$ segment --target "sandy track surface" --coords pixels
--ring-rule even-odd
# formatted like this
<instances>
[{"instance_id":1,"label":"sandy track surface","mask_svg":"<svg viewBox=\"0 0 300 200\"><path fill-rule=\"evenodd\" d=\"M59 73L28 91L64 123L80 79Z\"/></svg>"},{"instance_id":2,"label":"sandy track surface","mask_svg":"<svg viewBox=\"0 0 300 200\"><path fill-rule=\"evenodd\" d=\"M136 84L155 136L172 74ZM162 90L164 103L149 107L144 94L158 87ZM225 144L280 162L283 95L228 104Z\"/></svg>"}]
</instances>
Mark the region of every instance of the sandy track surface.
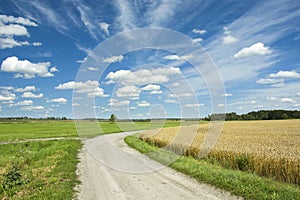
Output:
<instances>
[{"instance_id":1,"label":"sandy track surface","mask_svg":"<svg viewBox=\"0 0 300 200\"><path fill-rule=\"evenodd\" d=\"M84 141L84 146L79 155L80 161L77 172L80 180L82 183L76 187L78 194L76 198L84 200L93 200L97 199L102 200L117 200L121 199L142 200L154 199L169 200L182 200L203 199L207 200L212 199L216 200L219 199L240 199L206 184L202 184L193 179L160 164L152 160L127 146L123 140L126 135L134 133L129 133L124 133L105 135Z\"/></svg>"}]
</instances>

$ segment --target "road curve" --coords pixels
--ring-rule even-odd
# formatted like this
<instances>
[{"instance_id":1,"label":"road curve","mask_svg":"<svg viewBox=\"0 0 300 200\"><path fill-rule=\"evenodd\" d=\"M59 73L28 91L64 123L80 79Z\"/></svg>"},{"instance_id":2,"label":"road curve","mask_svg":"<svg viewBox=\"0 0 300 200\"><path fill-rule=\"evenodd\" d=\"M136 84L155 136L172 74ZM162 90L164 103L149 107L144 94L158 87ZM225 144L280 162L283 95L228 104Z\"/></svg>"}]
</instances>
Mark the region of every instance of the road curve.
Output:
<instances>
[{"instance_id":1,"label":"road curve","mask_svg":"<svg viewBox=\"0 0 300 200\"><path fill-rule=\"evenodd\" d=\"M146 156L128 147L124 141L124 137L135 132L122 133L99 136L91 139L85 140L83 148L79 154L80 161L78 165L77 173L81 182L76 188L78 192L76 198L81 200L120 200L124 199L129 200L151 200L155 199L170 200L181 200L203 199L208 200L229 199L240 199L206 184L202 184L193 179L160 164L150 159Z\"/></svg>"}]
</instances>

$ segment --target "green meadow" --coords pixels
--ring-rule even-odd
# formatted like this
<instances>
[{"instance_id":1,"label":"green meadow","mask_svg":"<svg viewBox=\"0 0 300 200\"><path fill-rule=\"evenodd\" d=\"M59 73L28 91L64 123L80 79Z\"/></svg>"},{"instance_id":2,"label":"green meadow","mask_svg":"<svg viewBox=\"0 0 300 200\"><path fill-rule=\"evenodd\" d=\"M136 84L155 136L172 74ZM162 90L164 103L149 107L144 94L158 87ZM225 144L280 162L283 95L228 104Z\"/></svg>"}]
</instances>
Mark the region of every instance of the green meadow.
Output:
<instances>
[{"instance_id":1,"label":"green meadow","mask_svg":"<svg viewBox=\"0 0 300 200\"><path fill-rule=\"evenodd\" d=\"M0 142L13 141L17 140L32 139L44 138L71 137L78 137L78 135L76 127L76 123L72 120L20 120L18 121L0 121ZM145 122L105 122L85 121L77 121L77 126L85 127L87 132L93 132L90 129L91 125L98 124L99 128L94 133L88 136L95 136L103 134L114 133L128 131L150 129L162 127L166 127L182 125L186 125L197 122L187 122L173 121L169 120L164 122L163 121ZM81 137L84 135L80 135Z\"/></svg>"},{"instance_id":2,"label":"green meadow","mask_svg":"<svg viewBox=\"0 0 300 200\"><path fill-rule=\"evenodd\" d=\"M70 120L18 120L14 121L0 121L0 199L72 199L75 193L74 188L78 181L76 174L76 166L78 162L77 154L82 145L78 137L76 123ZM88 132L93 133L85 136L91 137L104 134L128 131L149 129L153 128L177 126L181 123L177 121L167 121L163 124L161 121L151 122L104 122L78 121L77 126L83 127ZM100 128L93 132L89 129L91 125L96 123ZM30 139L42 139L49 138L54 139L47 141L35 141ZM190 124L190 122L186 122L182 124ZM81 137L86 135L80 135Z\"/></svg>"}]
</instances>

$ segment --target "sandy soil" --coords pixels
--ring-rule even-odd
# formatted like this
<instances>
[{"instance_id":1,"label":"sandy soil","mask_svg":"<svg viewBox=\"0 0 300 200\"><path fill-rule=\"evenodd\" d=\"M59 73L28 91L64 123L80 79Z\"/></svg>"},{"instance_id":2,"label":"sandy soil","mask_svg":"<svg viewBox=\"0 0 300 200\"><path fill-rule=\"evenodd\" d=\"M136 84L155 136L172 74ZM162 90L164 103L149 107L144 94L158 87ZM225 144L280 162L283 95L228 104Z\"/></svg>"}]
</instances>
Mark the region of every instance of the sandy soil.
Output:
<instances>
[{"instance_id":1,"label":"sandy soil","mask_svg":"<svg viewBox=\"0 0 300 200\"><path fill-rule=\"evenodd\" d=\"M240 199L206 184L202 184L193 179L160 164L152 160L127 146L123 140L126 135L134 133L124 133L105 135L84 141L84 146L79 155L80 161L77 172L80 180L82 183L75 188L78 192L76 198L84 200L93 200L97 199L102 200L117 200L121 199L142 200L152 199L171 200L183 200L201 199L210 200L224 199L228 200L233 199Z\"/></svg>"}]
</instances>

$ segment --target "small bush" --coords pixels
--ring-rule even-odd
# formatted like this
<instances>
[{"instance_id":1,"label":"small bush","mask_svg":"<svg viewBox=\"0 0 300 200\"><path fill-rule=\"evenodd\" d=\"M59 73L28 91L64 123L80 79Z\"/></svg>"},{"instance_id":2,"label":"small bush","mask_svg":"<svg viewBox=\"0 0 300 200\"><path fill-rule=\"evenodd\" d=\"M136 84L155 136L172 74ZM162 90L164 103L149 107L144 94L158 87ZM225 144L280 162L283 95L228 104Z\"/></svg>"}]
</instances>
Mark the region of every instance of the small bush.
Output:
<instances>
[{"instance_id":1,"label":"small bush","mask_svg":"<svg viewBox=\"0 0 300 200\"><path fill-rule=\"evenodd\" d=\"M22 177L20 170L17 164L15 163L13 163L11 167L8 169L6 173L2 174L3 179L1 183L1 188L0 192L7 192L8 194L12 194L16 186L22 185L28 182L24 177Z\"/></svg>"},{"instance_id":2,"label":"small bush","mask_svg":"<svg viewBox=\"0 0 300 200\"><path fill-rule=\"evenodd\" d=\"M235 157L235 162L237 169L244 171L247 171L249 169L250 159L249 155L247 154L242 154L240 155Z\"/></svg>"}]
</instances>

